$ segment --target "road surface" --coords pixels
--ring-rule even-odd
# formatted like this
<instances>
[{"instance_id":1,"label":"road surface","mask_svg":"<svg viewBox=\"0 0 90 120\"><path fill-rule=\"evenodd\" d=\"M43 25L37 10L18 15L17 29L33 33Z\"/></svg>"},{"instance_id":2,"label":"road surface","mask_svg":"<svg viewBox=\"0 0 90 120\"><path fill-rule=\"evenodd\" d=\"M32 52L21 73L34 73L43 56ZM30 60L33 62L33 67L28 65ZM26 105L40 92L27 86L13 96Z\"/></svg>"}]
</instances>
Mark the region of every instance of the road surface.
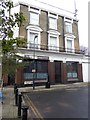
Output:
<instances>
[{"instance_id":1,"label":"road surface","mask_svg":"<svg viewBox=\"0 0 90 120\"><path fill-rule=\"evenodd\" d=\"M41 119L48 118L88 118L88 92L90 88L86 87L81 87L83 88L70 88L63 90L59 90L43 91L38 91L40 92L35 91L31 93L26 93L24 94L24 98L26 103L29 107L29 117L34 118L43 118Z\"/></svg>"}]
</instances>

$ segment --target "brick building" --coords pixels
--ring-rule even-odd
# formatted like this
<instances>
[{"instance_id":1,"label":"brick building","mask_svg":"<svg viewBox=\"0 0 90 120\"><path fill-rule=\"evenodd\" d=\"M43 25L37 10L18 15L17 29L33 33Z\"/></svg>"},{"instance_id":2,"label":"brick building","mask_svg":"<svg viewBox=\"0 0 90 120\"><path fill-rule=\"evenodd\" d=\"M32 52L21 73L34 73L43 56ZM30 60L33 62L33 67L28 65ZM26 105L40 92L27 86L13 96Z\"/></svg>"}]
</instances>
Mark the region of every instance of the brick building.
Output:
<instances>
[{"instance_id":1,"label":"brick building","mask_svg":"<svg viewBox=\"0 0 90 120\"><path fill-rule=\"evenodd\" d=\"M19 11L23 12L24 16L25 16L26 20L23 25L19 28L17 27L15 31L15 37L19 36L27 39L27 44L24 46L19 48L19 50L18 54L22 56L28 56L28 61L30 61L29 65L23 69L18 69L16 73L15 81L17 84L26 83L32 83L33 79L35 79L35 83L37 81L41 81L47 79L49 80L51 84L57 84L72 82L78 82L83 81L82 65L82 61L83 55L80 51L79 44L78 25L78 20L74 17L74 13L72 16L67 13L65 13L58 8L52 7L54 6L47 5L43 3L39 3L34 4L33 1L31 4L21 3L17 4L14 8L13 10L14 12L16 8L19 13Z\"/></svg>"}]
</instances>

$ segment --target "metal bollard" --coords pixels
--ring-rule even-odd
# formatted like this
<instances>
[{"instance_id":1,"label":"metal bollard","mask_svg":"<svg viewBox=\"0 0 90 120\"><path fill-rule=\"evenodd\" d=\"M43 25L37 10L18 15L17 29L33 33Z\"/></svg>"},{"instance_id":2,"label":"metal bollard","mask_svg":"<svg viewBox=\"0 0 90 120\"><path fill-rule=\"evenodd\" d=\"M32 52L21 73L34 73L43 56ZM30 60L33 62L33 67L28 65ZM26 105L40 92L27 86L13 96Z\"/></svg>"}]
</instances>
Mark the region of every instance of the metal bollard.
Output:
<instances>
[{"instance_id":1,"label":"metal bollard","mask_svg":"<svg viewBox=\"0 0 90 120\"><path fill-rule=\"evenodd\" d=\"M48 82L50 81L46 82L46 88L50 88L50 82Z\"/></svg>"},{"instance_id":2,"label":"metal bollard","mask_svg":"<svg viewBox=\"0 0 90 120\"><path fill-rule=\"evenodd\" d=\"M21 117L21 110L22 98L22 94L20 92L18 95L18 117Z\"/></svg>"},{"instance_id":3,"label":"metal bollard","mask_svg":"<svg viewBox=\"0 0 90 120\"><path fill-rule=\"evenodd\" d=\"M27 120L27 114L28 106L22 106L22 120Z\"/></svg>"},{"instance_id":4,"label":"metal bollard","mask_svg":"<svg viewBox=\"0 0 90 120\"><path fill-rule=\"evenodd\" d=\"M15 93L16 88L17 90L17 85L15 83L14 86L14 95Z\"/></svg>"},{"instance_id":5,"label":"metal bollard","mask_svg":"<svg viewBox=\"0 0 90 120\"><path fill-rule=\"evenodd\" d=\"M16 89L15 92L15 104L17 107L18 103L18 89Z\"/></svg>"}]
</instances>

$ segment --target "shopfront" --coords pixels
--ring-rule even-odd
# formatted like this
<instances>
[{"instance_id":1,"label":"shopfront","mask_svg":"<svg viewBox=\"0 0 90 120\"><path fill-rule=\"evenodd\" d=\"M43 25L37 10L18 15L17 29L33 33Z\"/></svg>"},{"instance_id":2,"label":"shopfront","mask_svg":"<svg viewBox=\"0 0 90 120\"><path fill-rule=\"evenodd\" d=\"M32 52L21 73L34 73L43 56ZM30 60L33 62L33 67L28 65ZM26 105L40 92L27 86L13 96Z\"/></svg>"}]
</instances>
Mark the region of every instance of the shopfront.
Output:
<instances>
[{"instance_id":1,"label":"shopfront","mask_svg":"<svg viewBox=\"0 0 90 120\"><path fill-rule=\"evenodd\" d=\"M23 74L24 84L32 84L34 79L34 82L38 83L36 82L40 83L38 82L46 82L48 79L48 61L46 60L30 60L30 64L25 67L23 71Z\"/></svg>"},{"instance_id":2,"label":"shopfront","mask_svg":"<svg viewBox=\"0 0 90 120\"><path fill-rule=\"evenodd\" d=\"M78 63L73 61L69 61L67 62L66 62L67 76L67 81L75 81L76 80L77 82L78 78L78 70L77 66L78 68Z\"/></svg>"},{"instance_id":3,"label":"shopfront","mask_svg":"<svg viewBox=\"0 0 90 120\"><path fill-rule=\"evenodd\" d=\"M30 59L28 63L24 68L25 69L21 69L17 70L17 74L16 81L17 84L33 84L33 80L35 84L36 83L40 83L38 84L46 83L48 80L50 83L51 84L61 84L61 83L65 84L71 82L81 82L83 81L82 68L82 64L76 61L61 61L57 60L59 61L53 60L55 61L36 59L37 60Z\"/></svg>"}]
</instances>

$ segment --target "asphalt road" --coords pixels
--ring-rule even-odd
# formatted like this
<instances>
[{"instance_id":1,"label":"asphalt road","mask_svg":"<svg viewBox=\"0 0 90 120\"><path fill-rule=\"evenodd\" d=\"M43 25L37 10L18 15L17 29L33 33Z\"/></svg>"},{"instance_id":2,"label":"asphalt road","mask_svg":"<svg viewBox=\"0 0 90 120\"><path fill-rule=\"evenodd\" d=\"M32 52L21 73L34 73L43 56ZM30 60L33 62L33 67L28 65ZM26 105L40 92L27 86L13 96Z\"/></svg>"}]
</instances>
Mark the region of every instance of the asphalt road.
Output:
<instances>
[{"instance_id":1,"label":"asphalt road","mask_svg":"<svg viewBox=\"0 0 90 120\"><path fill-rule=\"evenodd\" d=\"M88 88L89 87L85 87L81 88L74 88L62 90L58 90L44 91L28 93L26 93L24 97L25 97L25 100L29 107L29 113L30 117L35 118L43 118L41 119L46 118L88 118L88 99L89 101L88 96L88 89L90 89L90 87Z\"/></svg>"}]
</instances>

